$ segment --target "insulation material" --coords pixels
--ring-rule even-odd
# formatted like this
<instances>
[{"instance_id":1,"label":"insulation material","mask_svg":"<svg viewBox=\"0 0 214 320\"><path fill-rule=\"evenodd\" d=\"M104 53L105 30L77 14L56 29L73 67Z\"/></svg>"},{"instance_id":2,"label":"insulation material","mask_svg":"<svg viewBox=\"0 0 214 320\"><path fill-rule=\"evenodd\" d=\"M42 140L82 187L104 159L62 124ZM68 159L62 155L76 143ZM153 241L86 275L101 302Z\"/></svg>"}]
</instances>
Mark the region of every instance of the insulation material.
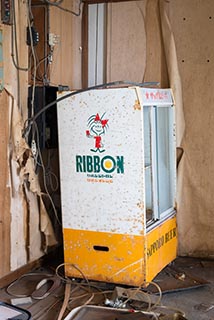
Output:
<instances>
[{"instance_id":1,"label":"insulation material","mask_svg":"<svg viewBox=\"0 0 214 320\"><path fill-rule=\"evenodd\" d=\"M50 220L47 214L47 212L41 195L40 197L40 215L41 227L41 231L45 236L45 242L44 251L47 251L48 247L52 246L58 244L54 235L54 231Z\"/></svg>"},{"instance_id":2,"label":"insulation material","mask_svg":"<svg viewBox=\"0 0 214 320\"><path fill-rule=\"evenodd\" d=\"M43 255L42 244L42 240L40 226L40 212L38 200L36 194L28 190L28 189L25 183L24 185L25 197L25 201L27 204L26 208L27 212L27 218L26 216L27 226L27 236L26 243L28 247L27 253L28 255L28 260L31 261L37 259Z\"/></svg>"}]
</instances>

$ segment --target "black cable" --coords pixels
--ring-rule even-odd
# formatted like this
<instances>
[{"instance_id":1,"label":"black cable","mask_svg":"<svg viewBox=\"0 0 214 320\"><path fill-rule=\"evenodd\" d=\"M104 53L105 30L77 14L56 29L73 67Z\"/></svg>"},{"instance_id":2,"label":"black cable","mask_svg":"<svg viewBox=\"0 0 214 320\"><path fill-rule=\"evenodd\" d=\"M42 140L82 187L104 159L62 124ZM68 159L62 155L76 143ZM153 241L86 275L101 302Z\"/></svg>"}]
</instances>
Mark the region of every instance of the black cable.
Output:
<instances>
[{"instance_id":1,"label":"black cable","mask_svg":"<svg viewBox=\"0 0 214 320\"><path fill-rule=\"evenodd\" d=\"M149 82L141 83L126 81L113 81L115 82L111 82L93 86L75 91L69 93L53 101L45 106L33 116L34 117L29 118L25 121L24 128L23 136L25 136L27 132L29 132L33 124L40 115L48 109L57 103L70 97L81 93L97 89L113 86L122 85L129 85L143 87L152 86L156 86L160 83L156 82ZM28 123L28 124L25 128L26 123Z\"/></svg>"}]
</instances>

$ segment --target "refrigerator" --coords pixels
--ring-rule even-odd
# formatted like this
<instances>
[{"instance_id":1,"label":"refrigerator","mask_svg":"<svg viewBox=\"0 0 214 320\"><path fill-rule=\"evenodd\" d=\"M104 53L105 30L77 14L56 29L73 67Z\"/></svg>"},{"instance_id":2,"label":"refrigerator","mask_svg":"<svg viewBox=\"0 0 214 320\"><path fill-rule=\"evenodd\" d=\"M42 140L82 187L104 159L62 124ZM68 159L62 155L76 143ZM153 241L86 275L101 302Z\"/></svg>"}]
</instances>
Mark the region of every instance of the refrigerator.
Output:
<instances>
[{"instance_id":1,"label":"refrigerator","mask_svg":"<svg viewBox=\"0 0 214 320\"><path fill-rule=\"evenodd\" d=\"M169 263L176 258L177 244L177 233L175 204L176 186L176 156L175 111L173 95L171 89L149 88L137 86L88 90L72 95L67 92L58 93L58 98L62 98L57 106L60 170L61 197L65 272L67 276L128 285L140 285L151 280Z\"/></svg>"}]
</instances>

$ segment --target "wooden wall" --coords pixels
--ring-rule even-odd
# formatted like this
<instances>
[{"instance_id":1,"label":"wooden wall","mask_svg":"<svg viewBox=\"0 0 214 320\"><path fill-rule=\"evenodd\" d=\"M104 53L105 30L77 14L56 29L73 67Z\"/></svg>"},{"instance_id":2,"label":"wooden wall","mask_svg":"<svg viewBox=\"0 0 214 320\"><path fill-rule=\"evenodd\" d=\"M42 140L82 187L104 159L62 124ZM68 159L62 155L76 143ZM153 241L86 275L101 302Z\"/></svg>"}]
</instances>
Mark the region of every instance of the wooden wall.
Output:
<instances>
[{"instance_id":1,"label":"wooden wall","mask_svg":"<svg viewBox=\"0 0 214 320\"><path fill-rule=\"evenodd\" d=\"M82 36L81 31L82 21L81 16L75 16L68 12L62 11L53 6L50 9L50 33L55 34L58 38L58 43L54 46L53 61L50 67L50 80L51 84L56 85L66 85L70 87L70 89L78 89L82 87L82 79L81 75L82 71L81 65L82 59ZM68 0L64 0L62 5L66 8L78 13L79 4L79 0L72 1Z\"/></svg>"},{"instance_id":2,"label":"wooden wall","mask_svg":"<svg viewBox=\"0 0 214 320\"><path fill-rule=\"evenodd\" d=\"M26 112L27 86L28 79L27 72L19 72L19 87L18 84L18 73L12 62L11 55L11 26L5 25L0 25L0 27L3 33L3 56L4 78L4 83L5 89L0 94L1 116L0 126L1 138L0 156L1 166L0 199L1 206L0 231L0 250L1 254L0 265L0 276L5 275L18 266L23 265L26 261L24 214L25 215L23 208L15 207L14 214L18 216L17 221L11 213L11 209L14 197L12 195L13 191L11 187L11 177L12 171L16 169L11 167L12 163L12 136L11 138L12 130L11 125L13 121L12 110L15 104L21 115ZM27 67L28 62L28 58L27 48L21 45L25 41L26 33L26 5L22 2L16 4L17 32L18 59L19 66Z\"/></svg>"},{"instance_id":3,"label":"wooden wall","mask_svg":"<svg viewBox=\"0 0 214 320\"><path fill-rule=\"evenodd\" d=\"M0 204L1 208L0 215L0 250L1 254L0 265L0 278L14 270L18 269L29 262L36 260L42 256L49 243L50 245L56 243L53 236L48 236L54 234L45 209L41 210L39 206L38 197L41 199L40 187L34 169L34 163L28 146L22 135L23 131L24 122L27 117L28 73L28 47L26 43L27 10L26 1L15 1L16 29L16 37L13 37L13 44L15 49L15 38L17 41L17 53L14 49L14 55L15 65L12 61L12 30L14 30L14 26L6 25L0 25L3 35L3 56L4 78L4 89L0 94L1 115L0 116L0 160L1 164L0 171ZM46 244L42 243L42 238L45 238Z\"/></svg>"},{"instance_id":4,"label":"wooden wall","mask_svg":"<svg viewBox=\"0 0 214 320\"><path fill-rule=\"evenodd\" d=\"M127 80L139 82L143 82L146 65L146 53L147 43L145 23L145 1L129 1L131 2L115 3L108 3L107 22L107 81Z\"/></svg>"},{"instance_id":5,"label":"wooden wall","mask_svg":"<svg viewBox=\"0 0 214 320\"><path fill-rule=\"evenodd\" d=\"M10 214L10 190L8 186L9 174L8 161L7 157L8 147L8 140L9 142L8 135L9 119L7 94L3 91L0 95L0 103L2 110L0 114L0 138L1 136L0 143L0 157L1 161L0 172L0 209L1 207L0 214L0 250L1 254L0 265L0 276L7 274L10 270L10 223L11 219Z\"/></svg>"}]
</instances>

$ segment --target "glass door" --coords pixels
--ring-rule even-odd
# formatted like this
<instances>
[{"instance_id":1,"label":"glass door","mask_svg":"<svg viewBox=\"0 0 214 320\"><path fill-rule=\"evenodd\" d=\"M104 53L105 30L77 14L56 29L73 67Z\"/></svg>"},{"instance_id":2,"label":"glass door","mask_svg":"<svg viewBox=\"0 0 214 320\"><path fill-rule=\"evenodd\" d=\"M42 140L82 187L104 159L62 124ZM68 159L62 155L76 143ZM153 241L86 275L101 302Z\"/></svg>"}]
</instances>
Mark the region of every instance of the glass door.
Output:
<instances>
[{"instance_id":1,"label":"glass door","mask_svg":"<svg viewBox=\"0 0 214 320\"><path fill-rule=\"evenodd\" d=\"M162 107L155 107L156 117L156 137L157 159L157 183L158 191L157 189L158 197L158 203L159 219L174 209L175 185L175 147L174 126L174 122L173 115L174 107Z\"/></svg>"},{"instance_id":2,"label":"glass door","mask_svg":"<svg viewBox=\"0 0 214 320\"><path fill-rule=\"evenodd\" d=\"M174 108L170 106L145 106L143 109L144 135L144 139L145 185L146 215L146 220L147 226L149 226L163 218L174 211L175 183L176 180L175 175L175 147L174 124Z\"/></svg>"}]
</instances>

